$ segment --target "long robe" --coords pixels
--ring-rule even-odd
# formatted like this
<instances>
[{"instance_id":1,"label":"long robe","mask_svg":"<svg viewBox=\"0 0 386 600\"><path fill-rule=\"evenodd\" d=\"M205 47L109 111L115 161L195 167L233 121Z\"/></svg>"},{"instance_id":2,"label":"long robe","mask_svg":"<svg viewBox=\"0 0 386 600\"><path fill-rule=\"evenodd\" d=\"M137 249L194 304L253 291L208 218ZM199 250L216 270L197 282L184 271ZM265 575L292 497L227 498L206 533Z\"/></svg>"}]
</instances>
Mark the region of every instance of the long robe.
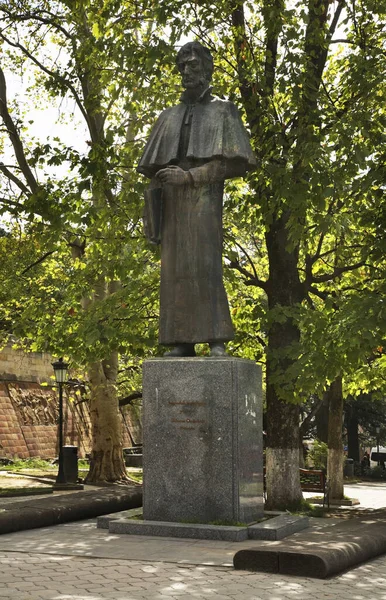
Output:
<instances>
[{"instance_id":1,"label":"long robe","mask_svg":"<svg viewBox=\"0 0 386 600\"><path fill-rule=\"evenodd\" d=\"M256 163L247 134L236 107L232 103L212 97L208 89L194 105L182 103L163 112L154 126L137 169L141 173L152 179L151 187L159 185L154 177L158 170L170 165L177 165L191 174L192 183L182 186L165 186L163 190L163 205L161 233L160 343L166 345L207 342L211 343L228 341L234 336L222 274L222 204L224 183L225 179L242 175Z\"/></svg>"}]
</instances>

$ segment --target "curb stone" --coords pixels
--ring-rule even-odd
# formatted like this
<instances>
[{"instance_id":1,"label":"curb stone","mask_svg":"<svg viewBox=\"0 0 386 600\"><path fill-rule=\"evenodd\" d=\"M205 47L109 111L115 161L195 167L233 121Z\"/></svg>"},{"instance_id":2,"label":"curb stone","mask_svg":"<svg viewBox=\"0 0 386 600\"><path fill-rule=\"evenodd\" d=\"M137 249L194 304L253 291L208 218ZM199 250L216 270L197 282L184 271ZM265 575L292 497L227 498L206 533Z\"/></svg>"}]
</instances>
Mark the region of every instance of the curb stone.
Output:
<instances>
[{"instance_id":1,"label":"curb stone","mask_svg":"<svg viewBox=\"0 0 386 600\"><path fill-rule=\"evenodd\" d=\"M329 532L322 534L307 534L303 537L299 534L290 540L284 542L270 550L267 546L263 548L255 548L240 550L234 556L233 562L236 570L245 570L257 572L266 572L324 579L353 567L378 556L386 552L386 521L377 521L364 518L362 519L351 519L335 527L331 527Z\"/></svg>"},{"instance_id":2,"label":"curb stone","mask_svg":"<svg viewBox=\"0 0 386 600\"><path fill-rule=\"evenodd\" d=\"M142 505L142 488L138 486L112 486L108 488L100 488L96 491L89 491L48 497L43 499L31 499L7 506L0 512L0 534L11 533L17 531L49 526L79 520L95 518L101 515L139 507Z\"/></svg>"}]
</instances>

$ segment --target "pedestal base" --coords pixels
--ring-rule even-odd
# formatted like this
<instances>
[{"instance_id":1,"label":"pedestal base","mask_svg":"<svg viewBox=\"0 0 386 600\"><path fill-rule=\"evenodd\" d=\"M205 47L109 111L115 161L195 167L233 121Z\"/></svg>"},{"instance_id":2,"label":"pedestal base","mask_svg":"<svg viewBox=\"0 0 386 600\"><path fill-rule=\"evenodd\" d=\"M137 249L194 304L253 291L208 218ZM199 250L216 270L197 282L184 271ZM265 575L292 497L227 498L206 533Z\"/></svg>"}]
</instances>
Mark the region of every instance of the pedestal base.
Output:
<instances>
[{"instance_id":1,"label":"pedestal base","mask_svg":"<svg viewBox=\"0 0 386 600\"><path fill-rule=\"evenodd\" d=\"M145 361L143 368L143 420L144 520L186 522L232 524L236 522L250 523L263 515L262 413L261 368L251 361L229 357L213 358L201 358L160 359Z\"/></svg>"},{"instance_id":2,"label":"pedestal base","mask_svg":"<svg viewBox=\"0 0 386 600\"><path fill-rule=\"evenodd\" d=\"M54 483L52 487L54 491L64 491L69 490L67 491L76 490L80 490L84 489L84 485L83 484L65 483Z\"/></svg>"}]
</instances>

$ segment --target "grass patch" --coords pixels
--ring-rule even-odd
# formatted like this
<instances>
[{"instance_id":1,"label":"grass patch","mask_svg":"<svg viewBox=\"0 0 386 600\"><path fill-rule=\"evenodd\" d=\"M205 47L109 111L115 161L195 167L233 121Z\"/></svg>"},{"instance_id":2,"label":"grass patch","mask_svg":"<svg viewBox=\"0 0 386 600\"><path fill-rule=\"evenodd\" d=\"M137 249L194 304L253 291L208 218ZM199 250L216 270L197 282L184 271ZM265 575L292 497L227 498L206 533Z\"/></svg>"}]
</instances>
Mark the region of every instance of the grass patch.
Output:
<instances>
[{"instance_id":1,"label":"grass patch","mask_svg":"<svg viewBox=\"0 0 386 600\"><path fill-rule=\"evenodd\" d=\"M305 516L320 518L323 518L328 516L329 509L327 507L319 506L315 505L317 506L311 506L309 510L302 513Z\"/></svg>"},{"instance_id":2,"label":"grass patch","mask_svg":"<svg viewBox=\"0 0 386 600\"><path fill-rule=\"evenodd\" d=\"M14 497L35 495L52 493L53 491L52 487L10 487L8 488L0 488L0 498L9 497Z\"/></svg>"},{"instance_id":3,"label":"grass patch","mask_svg":"<svg viewBox=\"0 0 386 600\"><path fill-rule=\"evenodd\" d=\"M143 481L143 472L141 471L135 470L135 471L128 469L126 469L127 473L129 478L139 483L142 483Z\"/></svg>"},{"instance_id":4,"label":"grass patch","mask_svg":"<svg viewBox=\"0 0 386 600\"><path fill-rule=\"evenodd\" d=\"M215 520L208 523L209 525L222 526L245 527L246 527L247 523L240 522L231 520Z\"/></svg>"},{"instance_id":5,"label":"grass patch","mask_svg":"<svg viewBox=\"0 0 386 600\"><path fill-rule=\"evenodd\" d=\"M311 506L310 502L313 500L309 498L302 498L298 501L294 502L290 504L280 505L275 505L272 510L279 511L284 511L295 514L302 513L306 511L310 510Z\"/></svg>"},{"instance_id":6,"label":"grass patch","mask_svg":"<svg viewBox=\"0 0 386 600\"><path fill-rule=\"evenodd\" d=\"M308 498L306 501L304 498L301 504L301 507L297 509L289 512L300 516L319 517L317 518L324 517L328 517L328 508L321 505L316 505L312 504L312 500L318 500L319 502L323 502L323 497Z\"/></svg>"},{"instance_id":7,"label":"grass patch","mask_svg":"<svg viewBox=\"0 0 386 600\"><path fill-rule=\"evenodd\" d=\"M58 470L58 464L53 464L50 461L39 458L30 458L28 459L15 459L13 464L0 464L0 471L3 470L8 472L22 475L24 470L28 474L43 477L46 475L49 477L55 476ZM143 474L142 470L134 469L136 470L127 469L128 477L138 483L142 483L143 479ZM78 472L84 477L89 472L90 466L89 461L84 459L78 459Z\"/></svg>"},{"instance_id":8,"label":"grass patch","mask_svg":"<svg viewBox=\"0 0 386 600\"><path fill-rule=\"evenodd\" d=\"M38 458L31 458L27 459L16 459L13 464L4 465L3 467L5 471L12 472L16 472L28 469L34 469L42 471L50 471L57 470L57 466L46 460ZM0 463L0 469L2 467Z\"/></svg>"},{"instance_id":9,"label":"grass patch","mask_svg":"<svg viewBox=\"0 0 386 600\"><path fill-rule=\"evenodd\" d=\"M39 458L30 458L26 459L15 459L13 464L6 464L2 465L0 460L0 470L5 470L9 472L17 472L25 470L32 470L42 472L48 471L50 472L58 470L58 464L53 464L51 461ZM78 470L89 471L90 465L88 460L82 459L78 459Z\"/></svg>"},{"instance_id":10,"label":"grass patch","mask_svg":"<svg viewBox=\"0 0 386 600\"><path fill-rule=\"evenodd\" d=\"M323 502L323 496L314 496L312 497L308 497L305 503L308 504L312 503L311 504L316 502L317 503Z\"/></svg>"},{"instance_id":11,"label":"grass patch","mask_svg":"<svg viewBox=\"0 0 386 600\"><path fill-rule=\"evenodd\" d=\"M80 470L89 471L90 467L90 464L88 460L84 459L79 459L78 462L78 470Z\"/></svg>"}]
</instances>

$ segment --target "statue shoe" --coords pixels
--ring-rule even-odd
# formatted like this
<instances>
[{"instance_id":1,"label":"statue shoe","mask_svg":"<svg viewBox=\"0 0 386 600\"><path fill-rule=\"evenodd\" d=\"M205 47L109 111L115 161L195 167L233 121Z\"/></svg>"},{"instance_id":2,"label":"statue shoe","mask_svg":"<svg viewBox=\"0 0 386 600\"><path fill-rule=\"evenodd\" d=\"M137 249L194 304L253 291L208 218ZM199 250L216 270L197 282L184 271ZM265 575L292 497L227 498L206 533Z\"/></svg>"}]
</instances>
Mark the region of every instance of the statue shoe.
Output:
<instances>
[{"instance_id":1,"label":"statue shoe","mask_svg":"<svg viewBox=\"0 0 386 600\"><path fill-rule=\"evenodd\" d=\"M190 357L195 356L194 344L177 344L172 350L165 353L164 357L176 358L181 357Z\"/></svg>"},{"instance_id":2,"label":"statue shoe","mask_svg":"<svg viewBox=\"0 0 386 600\"><path fill-rule=\"evenodd\" d=\"M224 343L212 343L214 344L209 344L210 348L210 356L213 357L226 356L225 345Z\"/></svg>"}]
</instances>

